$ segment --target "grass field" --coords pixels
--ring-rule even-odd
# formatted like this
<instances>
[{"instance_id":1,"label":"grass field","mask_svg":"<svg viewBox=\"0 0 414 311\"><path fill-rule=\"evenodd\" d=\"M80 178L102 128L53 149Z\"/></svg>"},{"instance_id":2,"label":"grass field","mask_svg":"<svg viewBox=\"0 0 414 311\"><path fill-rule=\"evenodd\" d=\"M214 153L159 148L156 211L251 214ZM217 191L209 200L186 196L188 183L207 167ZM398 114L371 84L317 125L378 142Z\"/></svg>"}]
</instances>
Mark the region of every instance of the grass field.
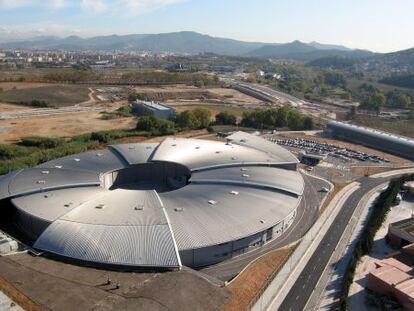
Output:
<instances>
[{"instance_id":1,"label":"grass field","mask_svg":"<svg viewBox=\"0 0 414 311\"><path fill-rule=\"evenodd\" d=\"M33 100L39 100L44 101L51 107L58 107L69 106L89 100L89 90L87 86L81 85L50 85L48 86L30 88L20 88L6 90L0 93L0 101L8 103L13 103L18 104L22 102L30 103Z\"/></svg>"},{"instance_id":2,"label":"grass field","mask_svg":"<svg viewBox=\"0 0 414 311\"><path fill-rule=\"evenodd\" d=\"M371 117L365 116L364 117L358 116L354 123L361 126L369 127L388 132L400 135L414 138L414 120L396 120L394 119L390 120L386 120L375 117Z\"/></svg>"}]
</instances>

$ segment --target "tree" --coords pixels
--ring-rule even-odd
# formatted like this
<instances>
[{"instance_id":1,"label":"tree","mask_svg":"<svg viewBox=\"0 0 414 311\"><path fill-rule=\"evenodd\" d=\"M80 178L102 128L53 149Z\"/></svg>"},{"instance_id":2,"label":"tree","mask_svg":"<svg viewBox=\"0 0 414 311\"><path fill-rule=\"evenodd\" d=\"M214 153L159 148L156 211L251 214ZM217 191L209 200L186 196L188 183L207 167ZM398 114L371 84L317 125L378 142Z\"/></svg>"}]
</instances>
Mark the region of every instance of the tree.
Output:
<instances>
[{"instance_id":1,"label":"tree","mask_svg":"<svg viewBox=\"0 0 414 311\"><path fill-rule=\"evenodd\" d=\"M236 116L226 111L218 113L215 117L215 123L218 125L236 125L237 120Z\"/></svg>"},{"instance_id":2,"label":"tree","mask_svg":"<svg viewBox=\"0 0 414 311\"><path fill-rule=\"evenodd\" d=\"M199 127L202 128L206 128L210 125L211 121L211 112L208 110L204 108L197 108L193 110L192 111L192 112L197 119L199 124Z\"/></svg>"},{"instance_id":3,"label":"tree","mask_svg":"<svg viewBox=\"0 0 414 311\"><path fill-rule=\"evenodd\" d=\"M314 128L314 123L313 118L308 116L304 119L303 126L305 130L313 130Z\"/></svg>"},{"instance_id":4,"label":"tree","mask_svg":"<svg viewBox=\"0 0 414 311\"><path fill-rule=\"evenodd\" d=\"M375 94L368 95L364 100L361 105L362 110L363 109L375 111L378 115L379 114L386 101L386 100L385 96L380 93L373 93Z\"/></svg>"},{"instance_id":5,"label":"tree","mask_svg":"<svg viewBox=\"0 0 414 311\"><path fill-rule=\"evenodd\" d=\"M153 132L156 132L162 135L171 134L175 133L175 126L174 122L167 120L161 119L154 116L144 116L139 119L136 128L138 130Z\"/></svg>"},{"instance_id":6,"label":"tree","mask_svg":"<svg viewBox=\"0 0 414 311\"><path fill-rule=\"evenodd\" d=\"M405 94L398 96L398 107L407 109L408 108L412 105L412 101L411 97L406 94Z\"/></svg>"},{"instance_id":7,"label":"tree","mask_svg":"<svg viewBox=\"0 0 414 311\"><path fill-rule=\"evenodd\" d=\"M356 115L356 108L355 106L351 106L350 110L347 115L347 119L350 120L351 120L355 119Z\"/></svg>"},{"instance_id":8,"label":"tree","mask_svg":"<svg viewBox=\"0 0 414 311\"><path fill-rule=\"evenodd\" d=\"M187 110L177 115L176 119L176 123L180 128L187 129L195 129L200 128L201 124L197 118L192 111Z\"/></svg>"}]
</instances>

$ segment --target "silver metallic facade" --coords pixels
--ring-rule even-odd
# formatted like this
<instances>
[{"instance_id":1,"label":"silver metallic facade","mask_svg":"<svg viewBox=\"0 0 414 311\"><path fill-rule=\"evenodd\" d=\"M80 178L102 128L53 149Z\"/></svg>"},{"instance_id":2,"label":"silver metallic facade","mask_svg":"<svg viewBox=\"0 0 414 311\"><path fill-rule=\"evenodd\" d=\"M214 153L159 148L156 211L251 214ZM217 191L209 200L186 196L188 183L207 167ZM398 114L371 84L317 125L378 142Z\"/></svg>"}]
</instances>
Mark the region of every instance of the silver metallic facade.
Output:
<instances>
[{"instance_id":1,"label":"silver metallic facade","mask_svg":"<svg viewBox=\"0 0 414 311\"><path fill-rule=\"evenodd\" d=\"M414 140L405 137L399 136L376 130L334 121L330 121L327 125L325 132L332 137L356 143L393 154L409 159L414 160Z\"/></svg>"},{"instance_id":2,"label":"silver metallic facade","mask_svg":"<svg viewBox=\"0 0 414 311\"><path fill-rule=\"evenodd\" d=\"M39 250L65 257L91 263L132 267L143 267L177 269L182 265L201 266L213 264L240 254L280 236L293 222L303 191L304 183L301 175L296 171L297 159L288 151L277 145L247 133L239 132L229 137L226 142L191 139L167 139L159 144L132 144L112 146L106 150L88 152L51 161L30 169L25 169L10 173L0 179L0 199L10 199L15 211L16 224L25 235L33 241L33 247Z\"/></svg>"}]
</instances>

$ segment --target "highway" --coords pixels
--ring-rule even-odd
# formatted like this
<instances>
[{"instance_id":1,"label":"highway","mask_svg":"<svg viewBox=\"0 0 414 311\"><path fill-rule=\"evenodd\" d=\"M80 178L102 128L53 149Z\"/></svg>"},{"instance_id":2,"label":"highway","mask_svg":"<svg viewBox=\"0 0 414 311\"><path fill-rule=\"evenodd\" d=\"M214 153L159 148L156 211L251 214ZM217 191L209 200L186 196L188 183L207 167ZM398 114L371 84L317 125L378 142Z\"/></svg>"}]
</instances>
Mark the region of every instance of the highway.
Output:
<instances>
[{"instance_id":1,"label":"highway","mask_svg":"<svg viewBox=\"0 0 414 311\"><path fill-rule=\"evenodd\" d=\"M362 186L348 198L314 253L307 263L301 274L280 306L279 310L300 311L304 310L307 303L313 291L317 285L322 274L329 261L331 256L340 240L342 235L358 204L364 195L374 188L384 183L393 178L393 177L375 179L364 177L358 180Z\"/></svg>"}]
</instances>

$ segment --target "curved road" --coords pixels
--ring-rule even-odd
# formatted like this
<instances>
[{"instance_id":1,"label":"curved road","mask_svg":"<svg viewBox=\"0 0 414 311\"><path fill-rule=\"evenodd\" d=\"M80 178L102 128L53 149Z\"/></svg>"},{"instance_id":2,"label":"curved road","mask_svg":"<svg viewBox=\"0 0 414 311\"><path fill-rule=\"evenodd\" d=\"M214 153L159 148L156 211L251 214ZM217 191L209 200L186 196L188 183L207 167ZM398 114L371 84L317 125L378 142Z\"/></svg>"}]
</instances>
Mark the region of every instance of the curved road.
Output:
<instances>
[{"instance_id":1,"label":"curved road","mask_svg":"<svg viewBox=\"0 0 414 311\"><path fill-rule=\"evenodd\" d=\"M342 235L358 204L364 195L376 187L396 177L395 176L384 178L369 178L365 177L358 180L361 184L361 187L353 193L346 201L322 240L307 263L301 274L282 303L279 309L284 311L291 310L303 311L314 289L318 284L320 278L342 236Z\"/></svg>"}]
</instances>

